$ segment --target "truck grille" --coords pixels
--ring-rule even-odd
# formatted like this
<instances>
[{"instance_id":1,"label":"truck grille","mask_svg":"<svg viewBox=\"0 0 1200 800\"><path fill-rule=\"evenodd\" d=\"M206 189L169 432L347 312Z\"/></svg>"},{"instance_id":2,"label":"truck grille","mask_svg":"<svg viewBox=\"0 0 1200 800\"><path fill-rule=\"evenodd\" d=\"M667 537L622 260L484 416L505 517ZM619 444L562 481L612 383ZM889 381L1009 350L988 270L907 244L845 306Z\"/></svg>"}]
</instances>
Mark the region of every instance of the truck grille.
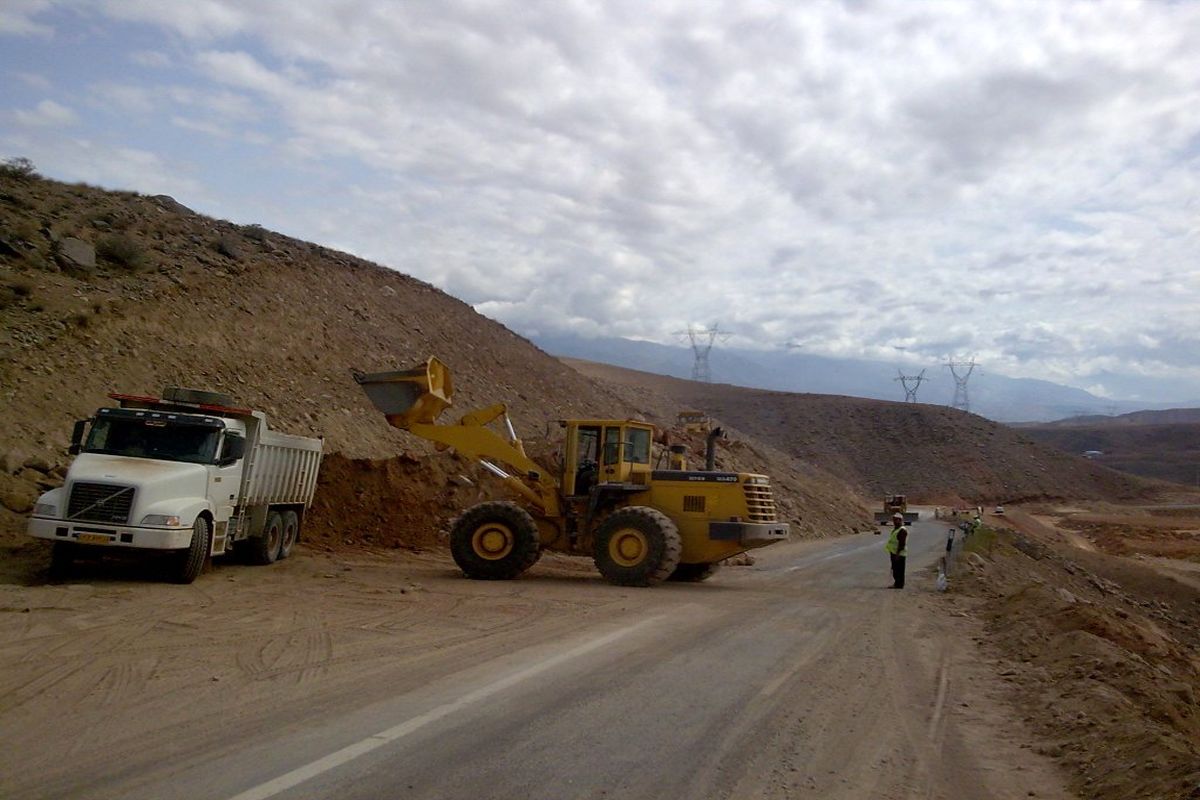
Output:
<instances>
[{"instance_id":1,"label":"truck grille","mask_svg":"<svg viewBox=\"0 0 1200 800\"><path fill-rule=\"evenodd\" d=\"M67 517L71 519L111 523L128 523L134 494L134 487L125 487L99 483L78 482L73 484L68 504Z\"/></svg>"},{"instance_id":2,"label":"truck grille","mask_svg":"<svg viewBox=\"0 0 1200 800\"><path fill-rule=\"evenodd\" d=\"M750 522L776 522L776 511L771 488L768 483L743 483L747 505L748 517Z\"/></svg>"}]
</instances>

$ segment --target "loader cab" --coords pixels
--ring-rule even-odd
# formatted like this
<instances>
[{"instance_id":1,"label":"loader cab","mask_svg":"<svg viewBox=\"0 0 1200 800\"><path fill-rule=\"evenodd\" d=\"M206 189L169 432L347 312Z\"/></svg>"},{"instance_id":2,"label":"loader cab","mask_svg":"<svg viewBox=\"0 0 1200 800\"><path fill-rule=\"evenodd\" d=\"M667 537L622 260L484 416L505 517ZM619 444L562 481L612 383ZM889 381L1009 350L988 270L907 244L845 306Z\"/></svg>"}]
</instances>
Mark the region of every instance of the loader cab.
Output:
<instances>
[{"instance_id":1,"label":"loader cab","mask_svg":"<svg viewBox=\"0 0 1200 800\"><path fill-rule=\"evenodd\" d=\"M653 428L650 424L616 420L570 420L563 423L567 430L564 458L563 493L568 496L581 496L589 494L593 487L602 484L646 484L649 474Z\"/></svg>"}]
</instances>

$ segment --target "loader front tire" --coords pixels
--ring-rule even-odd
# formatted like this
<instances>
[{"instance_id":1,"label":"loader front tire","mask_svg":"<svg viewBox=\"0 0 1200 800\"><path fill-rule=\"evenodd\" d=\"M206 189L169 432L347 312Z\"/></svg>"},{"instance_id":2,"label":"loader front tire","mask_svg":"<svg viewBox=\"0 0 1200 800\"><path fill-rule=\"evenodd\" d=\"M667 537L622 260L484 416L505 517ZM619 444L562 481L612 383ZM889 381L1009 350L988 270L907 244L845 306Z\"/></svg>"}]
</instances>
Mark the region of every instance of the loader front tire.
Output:
<instances>
[{"instance_id":1,"label":"loader front tire","mask_svg":"<svg viewBox=\"0 0 1200 800\"><path fill-rule=\"evenodd\" d=\"M537 527L531 515L517 504L506 501L489 501L477 505L467 510L454 521L450 535L451 552L455 562L468 578L480 580L510 580L516 578L534 564L540 556L540 545Z\"/></svg>"},{"instance_id":2,"label":"loader front tire","mask_svg":"<svg viewBox=\"0 0 1200 800\"><path fill-rule=\"evenodd\" d=\"M701 582L707 580L719 570L719 563L680 563L667 580L682 582Z\"/></svg>"},{"instance_id":3,"label":"loader front tire","mask_svg":"<svg viewBox=\"0 0 1200 800\"><path fill-rule=\"evenodd\" d=\"M600 525L594 540L594 558L596 566L605 579L614 584L626 586L649 586L662 582L676 570L681 554L681 540L676 524L662 512L652 508L640 506L629 506L613 513Z\"/></svg>"}]
</instances>

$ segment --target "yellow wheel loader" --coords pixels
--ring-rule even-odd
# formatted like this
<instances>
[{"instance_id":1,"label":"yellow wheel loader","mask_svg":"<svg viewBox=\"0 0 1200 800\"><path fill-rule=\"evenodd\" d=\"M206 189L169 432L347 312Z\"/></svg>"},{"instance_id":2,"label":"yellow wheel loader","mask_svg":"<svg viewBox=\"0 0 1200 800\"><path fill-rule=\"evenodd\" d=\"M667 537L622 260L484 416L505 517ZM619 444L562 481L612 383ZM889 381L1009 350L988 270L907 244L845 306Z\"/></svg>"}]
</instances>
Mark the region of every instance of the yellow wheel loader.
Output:
<instances>
[{"instance_id":1,"label":"yellow wheel loader","mask_svg":"<svg viewBox=\"0 0 1200 800\"><path fill-rule=\"evenodd\" d=\"M633 420L590 419L560 421L565 433L557 475L530 459L516 434L503 403L469 413L454 424L436 422L453 400L453 385L449 369L434 356L413 369L370 374L354 373L354 377L391 425L477 460L517 494L521 502L487 501L468 509L454 521L450 536L453 559L470 579L514 579L535 563L543 550L591 554L599 571L610 583L645 587L667 579L697 581L709 578L720 561L745 551L788 539L789 525L778 521L768 477L756 474L720 472L713 470L713 448L720 429L710 432L707 470L688 470L680 448L672 448L668 470L652 466L653 425ZM489 425L500 424L503 435Z\"/></svg>"},{"instance_id":2,"label":"yellow wheel loader","mask_svg":"<svg viewBox=\"0 0 1200 800\"><path fill-rule=\"evenodd\" d=\"M875 512L875 521L881 525L890 525L895 514L900 514L903 518L905 524L912 524L920 518L918 513L908 511L907 499L905 495L896 494L884 496L882 505L884 509L880 512Z\"/></svg>"}]
</instances>

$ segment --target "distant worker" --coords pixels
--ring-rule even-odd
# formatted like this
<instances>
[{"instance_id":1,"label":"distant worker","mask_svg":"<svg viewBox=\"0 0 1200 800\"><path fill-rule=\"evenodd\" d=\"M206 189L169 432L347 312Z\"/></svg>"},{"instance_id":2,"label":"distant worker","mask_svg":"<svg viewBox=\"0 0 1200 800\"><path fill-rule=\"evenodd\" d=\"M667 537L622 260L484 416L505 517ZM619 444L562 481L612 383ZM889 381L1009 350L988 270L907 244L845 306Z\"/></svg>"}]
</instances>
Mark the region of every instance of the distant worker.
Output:
<instances>
[{"instance_id":1,"label":"distant worker","mask_svg":"<svg viewBox=\"0 0 1200 800\"><path fill-rule=\"evenodd\" d=\"M892 589L903 589L905 580L905 570L907 551L906 547L908 534L908 530L904 523L903 514L897 513L892 516L893 528L885 546L890 558L893 581Z\"/></svg>"}]
</instances>

